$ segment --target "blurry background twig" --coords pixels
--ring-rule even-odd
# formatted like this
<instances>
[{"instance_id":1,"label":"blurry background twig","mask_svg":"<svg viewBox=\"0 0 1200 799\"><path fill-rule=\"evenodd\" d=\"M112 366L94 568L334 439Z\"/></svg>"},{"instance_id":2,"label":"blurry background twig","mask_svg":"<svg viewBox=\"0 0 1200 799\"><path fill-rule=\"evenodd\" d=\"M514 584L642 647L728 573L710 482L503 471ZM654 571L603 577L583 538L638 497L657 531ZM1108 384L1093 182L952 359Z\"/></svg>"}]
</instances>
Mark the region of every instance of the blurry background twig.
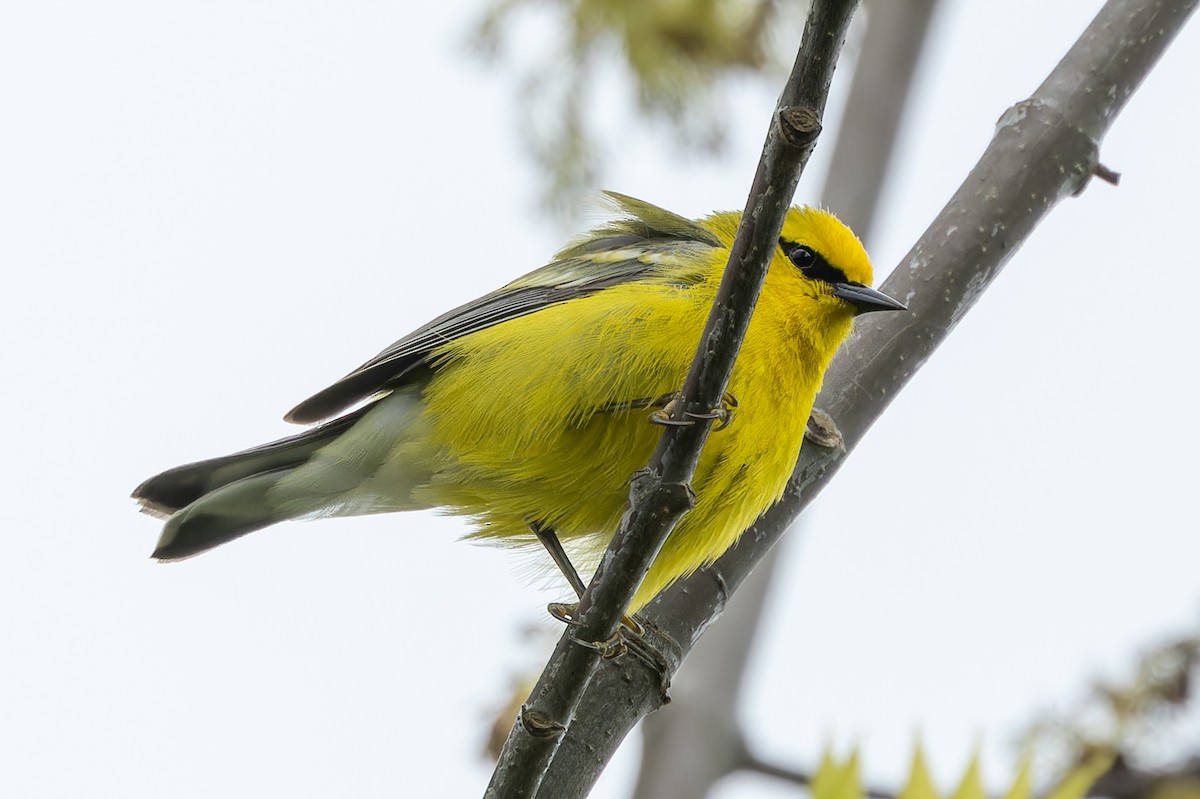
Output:
<instances>
[{"instance_id":1,"label":"blurry background twig","mask_svg":"<svg viewBox=\"0 0 1200 799\"><path fill-rule=\"evenodd\" d=\"M501 61L517 40L527 47L529 38L511 32L523 23L522 13L552 5L555 16L554 50L520 66L516 76L521 135L526 151L545 181L540 197L544 207L572 216L580 199L604 184L605 152L627 146L627 128L620 123L632 113L651 123L663 123L670 145L701 156L723 150L729 126L729 97L741 81L783 81L805 13L804 5L770 0L565 0L549 4L527 0L496 0L479 19L473 38L479 53L490 61ZM597 74L619 65L620 101L608 96L599 104L594 90Z\"/></svg>"}]
</instances>

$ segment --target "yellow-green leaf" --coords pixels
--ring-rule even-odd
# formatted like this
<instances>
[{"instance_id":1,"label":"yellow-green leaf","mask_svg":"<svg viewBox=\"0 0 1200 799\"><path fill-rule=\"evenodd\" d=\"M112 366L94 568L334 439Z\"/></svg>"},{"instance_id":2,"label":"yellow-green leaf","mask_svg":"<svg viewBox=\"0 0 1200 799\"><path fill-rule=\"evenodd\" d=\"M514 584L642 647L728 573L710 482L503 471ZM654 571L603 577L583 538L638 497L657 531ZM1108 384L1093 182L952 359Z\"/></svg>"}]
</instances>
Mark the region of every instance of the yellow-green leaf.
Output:
<instances>
[{"instance_id":1,"label":"yellow-green leaf","mask_svg":"<svg viewBox=\"0 0 1200 799\"><path fill-rule=\"evenodd\" d=\"M858 753L856 749L842 764L827 750L817 771L813 778L810 788L812 799L863 799L863 793L859 771Z\"/></svg>"},{"instance_id":2,"label":"yellow-green leaf","mask_svg":"<svg viewBox=\"0 0 1200 799\"><path fill-rule=\"evenodd\" d=\"M1031 753L1027 752L1021 759L1015 779L1004 799L1031 799L1033 790L1032 759Z\"/></svg>"},{"instance_id":3,"label":"yellow-green leaf","mask_svg":"<svg viewBox=\"0 0 1200 799\"><path fill-rule=\"evenodd\" d=\"M952 795L952 799L987 799L981 775L980 755L977 748L970 761L957 789Z\"/></svg>"},{"instance_id":4,"label":"yellow-green leaf","mask_svg":"<svg viewBox=\"0 0 1200 799\"><path fill-rule=\"evenodd\" d=\"M907 782L896 799L939 799L939 795L930 775L926 761L922 742L919 738L914 748L913 758Z\"/></svg>"}]
</instances>

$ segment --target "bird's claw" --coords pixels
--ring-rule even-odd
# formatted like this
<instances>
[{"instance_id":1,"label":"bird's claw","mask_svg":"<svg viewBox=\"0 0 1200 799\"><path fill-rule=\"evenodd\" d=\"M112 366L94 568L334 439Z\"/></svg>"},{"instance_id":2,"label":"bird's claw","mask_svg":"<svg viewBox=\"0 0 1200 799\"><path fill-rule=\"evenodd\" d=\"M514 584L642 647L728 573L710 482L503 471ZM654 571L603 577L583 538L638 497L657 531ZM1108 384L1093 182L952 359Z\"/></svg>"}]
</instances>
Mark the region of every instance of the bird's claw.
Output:
<instances>
[{"instance_id":1,"label":"bird's claw","mask_svg":"<svg viewBox=\"0 0 1200 799\"><path fill-rule=\"evenodd\" d=\"M599 642L589 642L576 638L572 639L580 645L598 652L603 660L612 660L622 656L628 652L628 646L625 640L622 627L618 629L608 640Z\"/></svg>"},{"instance_id":2,"label":"bird's claw","mask_svg":"<svg viewBox=\"0 0 1200 799\"><path fill-rule=\"evenodd\" d=\"M578 603L568 603L552 602L547 605L547 610L550 615L557 620L569 626L578 626L582 623L574 617L578 607Z\"/></svg>"},{"instance_id":3,"label":"bird's claw","mask_svg":"<svg viewBox=\"0 0 1200 799\"><path fill-rule=\"evenodd\" d=\"M645 628L633 617L626 615L622 618L621 626L607 641L588 641L572 636L572 640L584 647L598 651L602 658L607 660L619 657L629 650L625 639L627 635L641 639L645 633ZM578 603L556 603L548 604L547 609L551 616L573 628L581 626L582 622L578 617Z\"/></svg>"},{"instance_id":4,"label":"bird's claw","mask_svg":"<svg viewBox=\"0 0 1200 799\"><path fill-rule=\"evenodd\" d=\"M738 401L734 395L727 391L723 394L721 406L705 413L684 411L682 419L672 419L680 401L679 394L672 395L662 408L649 414L651 423L664 426L686 426L694 424L698 420L717 420L718 423L714 426L713 431L718 431L729 427L732 423L735 411L738 406Z\"/></svg>"}]
</instances>

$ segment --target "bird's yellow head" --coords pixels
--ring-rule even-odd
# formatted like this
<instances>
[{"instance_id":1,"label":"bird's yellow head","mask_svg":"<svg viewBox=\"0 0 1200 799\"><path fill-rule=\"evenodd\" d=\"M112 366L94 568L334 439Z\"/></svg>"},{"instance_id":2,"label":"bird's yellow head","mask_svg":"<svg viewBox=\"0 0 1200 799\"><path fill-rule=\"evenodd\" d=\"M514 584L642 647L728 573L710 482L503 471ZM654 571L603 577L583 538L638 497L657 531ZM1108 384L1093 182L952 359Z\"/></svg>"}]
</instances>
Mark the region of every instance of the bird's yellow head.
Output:
<instances>
[{"instance_id":1,"label":"bird's yellow head","mask_svg":"<svg viewBox=\"0 0 1200 799\"><path fill-rule=\"evenodd\" d=\"M852 282L869 285L873 282L873 268L863 244L853 232L830 212L810 207L793 207L787 211L780 235L780 245L786 255L797 245L806 246L823 262L839 273L837 282Z\"/></svg>"},{"instance_id":2,"label":"bird's yellow head","mask_svg":"<svg viewBox=\"0 0 1200 799\"><path fill-rule=\"evenodd\" d=\"M854 233L830 212L810 207L791 207L785 215L774 263L767 278L768 283L781 280L792 289L820 301L831 310L836 308L856 314L872 311L893 310L906 310L906 305L871 288L873 273L871 262L861 242ZM732 246L741 215L733 212L713 214L700 222L704 229L714 234L726 248ZM824 303L828 298L837 298L843 302Z\"/></svg>"},{"instance_id":3,"label":"bird's yellow head","mask_svg":"<svg viewBox=\"0 0 1200 799\"><path fill-rule=\"evenodd\" d=\"M873 269L864 247L855 234L831 213L811 207L791 207L785 217L779 240L781 253L820 294L828 294L841 299L853 306L856 313L885 310L904 310L903 304L871 288Z\"/></svg>"}]
</instances>

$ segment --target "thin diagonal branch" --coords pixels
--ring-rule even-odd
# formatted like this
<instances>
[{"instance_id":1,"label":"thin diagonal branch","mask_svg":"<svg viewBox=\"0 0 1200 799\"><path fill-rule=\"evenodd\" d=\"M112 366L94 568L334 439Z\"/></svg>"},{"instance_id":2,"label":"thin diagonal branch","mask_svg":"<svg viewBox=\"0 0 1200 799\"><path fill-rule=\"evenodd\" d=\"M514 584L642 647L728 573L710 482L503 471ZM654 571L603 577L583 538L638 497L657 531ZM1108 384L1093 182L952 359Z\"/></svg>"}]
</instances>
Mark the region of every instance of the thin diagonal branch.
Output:
<instances>
[{"instance_id":1,"label":"thin diagonal branch","mask_svg":"<svg viewBox=\"0 0 1200 799\"><path fill-rule=\"evenodd\" d=\"M568 796L587 792L578 773L567 773L564 782L538 788L575 715L577 706L600 662L600 654L587 644L611 640L642 578L674 525L691 506L690 481L709 429L708 423L666 428L649 466L632 480L628 508L592 582L579 602L578 625L564 634L506 742L487 792L487 797ZM720 404L802 169L815 144L833 72L857 0L815 0L793 69L776 109L723 280L682 393L677 419L685 413L701 414ZM676 664L673 648L666 643L660 652L648 655L659 675L661 695Z\"/></svg>"},{"instance_id":2,"label":"thin diagonal branch","mask_svg":"<svg viewBox=\"0 0 1200 799\"><path fill-rule=\"evenodd\" d=\"M717 781L733 771L754 767L765 773L768 769L756 757L743 731L744 720L737 711L741 697L741 685L767 597L779 549L772 549L740 587L737 601L730 605L723 620L689 656L688 665L673 683L671 712L651 714L642 725L642 759L633 799L679 799L705 795ZM846 105L839 122L830 165L820 196L822 205L836 214L870 246L876 203L887 171L919 59L938 0L877 0L865 3L866 25L859 43ZM793 545L804 525L797 523L788 536Z\"/></svg>"}]
</instances>

